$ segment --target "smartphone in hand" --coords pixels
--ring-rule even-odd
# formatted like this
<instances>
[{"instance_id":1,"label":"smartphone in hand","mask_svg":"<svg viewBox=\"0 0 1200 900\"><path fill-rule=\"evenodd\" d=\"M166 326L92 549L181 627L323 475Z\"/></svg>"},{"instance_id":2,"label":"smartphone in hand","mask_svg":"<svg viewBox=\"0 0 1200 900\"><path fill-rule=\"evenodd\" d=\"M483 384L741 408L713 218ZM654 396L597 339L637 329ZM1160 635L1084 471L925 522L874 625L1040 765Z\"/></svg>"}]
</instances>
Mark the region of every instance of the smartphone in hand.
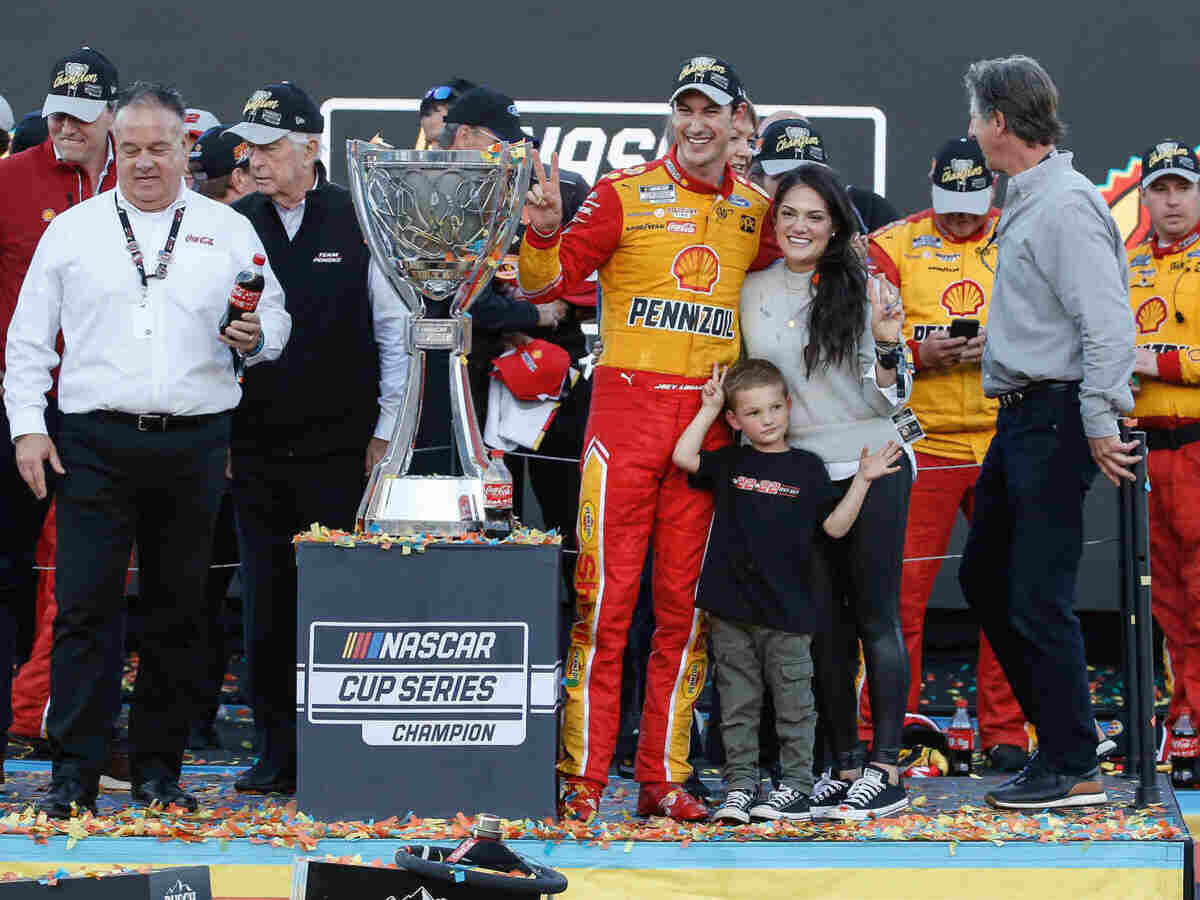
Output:
<instances>
[{"instance_id":1,"label":"smartphone in hand","mask_svg":"<svg viewBox=\"0 0 1200 900\"><path fill-rule=\"evenodd\" d=\"M970 340L978 336L980 325L979 319L956 319L950 324L949 337L954 338L962 337Z\"/></svg>"}]
</instances>

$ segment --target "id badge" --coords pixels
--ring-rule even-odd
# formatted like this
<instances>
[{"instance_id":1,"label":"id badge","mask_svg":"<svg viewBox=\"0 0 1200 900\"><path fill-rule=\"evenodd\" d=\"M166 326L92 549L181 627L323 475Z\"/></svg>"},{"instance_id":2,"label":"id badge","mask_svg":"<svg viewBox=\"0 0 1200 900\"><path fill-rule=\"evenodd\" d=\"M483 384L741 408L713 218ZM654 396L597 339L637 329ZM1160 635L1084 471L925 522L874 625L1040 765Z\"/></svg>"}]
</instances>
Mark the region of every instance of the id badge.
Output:
<instances>
[{"instance_id":1,"label":"id badge","mask_svg":"<svg viewBox=\"0 0 1200 900\"><path fill-rule=\"evenodd\" d=\"M909 445L924 438L925 434L924 430L912 409L906 407L891 417L896 429L900 442L904 444Z\"/></svg>"},{"instance_id":2,"label":"id badge","mask_svg":"<svg viewBox=\"0 0 1200 900\"><path fill-rule=\"evenodd\" d=\"M143 302L132 306L132 329L134 339L146 341L151 340L153 336L153 313L149 303Z\"/></svg>"}]
</instances>

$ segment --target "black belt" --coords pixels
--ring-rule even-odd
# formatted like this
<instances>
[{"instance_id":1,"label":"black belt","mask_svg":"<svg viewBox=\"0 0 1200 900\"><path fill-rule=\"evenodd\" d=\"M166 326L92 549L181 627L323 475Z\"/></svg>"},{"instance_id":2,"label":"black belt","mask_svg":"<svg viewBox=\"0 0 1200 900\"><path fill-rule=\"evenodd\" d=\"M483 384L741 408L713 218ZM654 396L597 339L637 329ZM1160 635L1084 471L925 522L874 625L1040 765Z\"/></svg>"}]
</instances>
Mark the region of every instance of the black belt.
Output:
<instances>
[{"instance_id":1,"label":"black belt","mask_svg":"<svg viewBox=\"0 0 1200 900\"><path fill-rule=\"evenodd\" d=\"M228 415L227 412L200 415L180 416L165 414L137 414L114 411L102 410L89 414L104 420L133 426L142 432L165 432L169 430L198 427Z\"/></svg>"},{"instance_id":2,"label":"black belt","mask_svg":"<svg viewBox=\"0 0 1200 900\"><path fill-rule=\"evenodd\" d=\"M1200 440L1200 423L1195 423L1170 429L1145 429L1148 450L1174 450Z\"/></svg>"},{"instance_id":3,"label":"black belt","mask_svg":"<svg viewBox=\"0 0 1200 900\"><path fill-rule=\"evenodd\" d=\"M1064 391L1078 387L1079 382L1073 381L1037 381L1029 384L1020 389L1007 392L998 396L997 399L1001 408L1010 408L1018 405L1026 399L1039 393L1053 391Z\"/></svg>"}]
</instances>

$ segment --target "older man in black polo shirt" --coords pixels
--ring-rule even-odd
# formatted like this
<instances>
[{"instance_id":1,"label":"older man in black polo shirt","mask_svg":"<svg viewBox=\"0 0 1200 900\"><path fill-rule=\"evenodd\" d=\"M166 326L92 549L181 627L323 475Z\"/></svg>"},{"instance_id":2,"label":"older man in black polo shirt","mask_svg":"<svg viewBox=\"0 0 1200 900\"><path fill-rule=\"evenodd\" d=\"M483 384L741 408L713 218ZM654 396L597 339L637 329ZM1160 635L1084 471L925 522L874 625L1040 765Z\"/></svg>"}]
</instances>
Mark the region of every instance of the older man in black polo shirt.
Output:
<instances>
[{"instance_id":1,"label":"older man in black polo shirt","mask_svg":"<svg viewBox=\"0 0 1200 900\"><path fill-rule=\"evenodd\" d=\"M296 766L295 697L296 569L291 537L314 522L341 528L351 528L369 470L385 454L407 380L407 308L371 260L348 191L329 182L318 156L323 119L314 102L298 86L284 81L254 92L245 105L242 122L230 129L250 144L250 171L259 191L234 205L253 222L285 291L294 326L288 347L275 363L246 372L243 400L233 419L232 466L246 608L252 705L263 746L258 763L235 784L239 791L294 792Z\"/></svg>"}]
</instances>

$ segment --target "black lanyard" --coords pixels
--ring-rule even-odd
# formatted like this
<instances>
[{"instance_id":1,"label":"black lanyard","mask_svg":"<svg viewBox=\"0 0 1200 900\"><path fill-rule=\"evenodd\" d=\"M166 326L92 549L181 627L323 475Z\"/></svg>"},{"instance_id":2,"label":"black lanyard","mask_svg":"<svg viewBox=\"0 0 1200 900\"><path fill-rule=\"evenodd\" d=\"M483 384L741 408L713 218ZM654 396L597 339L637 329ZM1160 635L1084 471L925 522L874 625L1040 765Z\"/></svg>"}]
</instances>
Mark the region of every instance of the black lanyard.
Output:
<instances>
[{"instance_id":1,"label":"black lanyard","mask_svg":"<svg viewBox=\"0 0 1200 900\"><path fill-rule=\"evenodd\" d=\"M144 265L143 255L134 234L127 214L116 199L116 193L114 190L114 202L126 239L126 247L138 272L144 292L148 290L148 281L150 277L165 279L186 207L181 205L175 212L173 222L163 250L158 253L158 264L153 276L147 276Z\"/></svg>"}]
</instances>

